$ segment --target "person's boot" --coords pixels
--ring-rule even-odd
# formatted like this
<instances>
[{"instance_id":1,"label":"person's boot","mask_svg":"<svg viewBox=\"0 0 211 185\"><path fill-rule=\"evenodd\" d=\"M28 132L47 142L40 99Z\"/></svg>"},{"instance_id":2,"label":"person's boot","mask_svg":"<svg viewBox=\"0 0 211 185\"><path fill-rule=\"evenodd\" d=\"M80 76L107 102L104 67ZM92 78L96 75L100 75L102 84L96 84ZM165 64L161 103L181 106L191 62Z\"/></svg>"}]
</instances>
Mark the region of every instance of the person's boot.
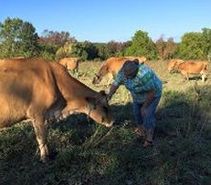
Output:
<instances>
[{"instance_id":1,"label":"person's boot","mask_svg":"<svg viewBox=\"0 0 211 185\"><path fill-rule=\"evenodd\" d=\"M146 137L145 141L143 145L144 148L151 146L153 146L153 142L154 128L152 129L146 129Z\"/></svg>"}]
</instances>

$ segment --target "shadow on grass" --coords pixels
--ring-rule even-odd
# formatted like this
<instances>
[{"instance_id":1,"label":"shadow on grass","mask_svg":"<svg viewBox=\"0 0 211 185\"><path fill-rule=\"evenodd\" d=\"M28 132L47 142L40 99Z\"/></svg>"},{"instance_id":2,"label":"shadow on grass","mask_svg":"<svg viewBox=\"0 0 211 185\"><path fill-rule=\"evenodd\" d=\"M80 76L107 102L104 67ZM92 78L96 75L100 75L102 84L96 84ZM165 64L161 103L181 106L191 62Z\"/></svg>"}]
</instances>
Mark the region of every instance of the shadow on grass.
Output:
<instances>
[{"instance_id":1,"label":"shadow on grass","mask_svg":"<svg viewBox=\"0 0 211 185\"><path fill-rule=\"evenodd\" d=\"M116 119L116 123L113 128L108 129L96 124L92 121L87 119L84 115L71 116L65 121L50 126L48 139L50 149L57 154L55 159L47 164L43 164L38 161L38 155L34 155L36 148L35 136L32 128L26 124L20 124L0 132L0 181L2 185L23 184L59 184L64 185L75 184L94 185L103 184L108 185L112 184L116 185L123 184L150 184L154 185L159 184L208 184L210 181L210 159L211 155L210 134L210 114L211 90L210 86L199 86L194 89L191 89L184 93L173 91L164 92L160 104L158 111L158 116L157 127L155 135L155 145L153 148L143 149L142 142L133 132L132 106L131 103L124 105L112 105L111 107Z\"/></svg>"}]
</instances>

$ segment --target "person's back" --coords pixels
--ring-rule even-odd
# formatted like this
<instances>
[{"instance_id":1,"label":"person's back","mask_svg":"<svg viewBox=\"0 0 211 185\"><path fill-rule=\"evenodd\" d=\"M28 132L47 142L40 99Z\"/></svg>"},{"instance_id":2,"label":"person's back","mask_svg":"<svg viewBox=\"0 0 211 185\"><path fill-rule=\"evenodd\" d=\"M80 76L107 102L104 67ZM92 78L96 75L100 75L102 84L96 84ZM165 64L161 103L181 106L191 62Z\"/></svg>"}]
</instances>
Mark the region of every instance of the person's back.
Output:
<instances>
[{"instance_id":1,"label":"person's back","mask_svg":"<svg viewBox=\"0 0 211 185\"><path fill-rule=\"evenodd\" d=\"M135 63L135 65L137 65L137 72L135 76L131 80L130 75L126 75L124 74L124 70L127 71L133 70L132 68L136 66L132 66L134 64L128 64L126 63L122 68L117 75L114 85L118 86L119 85L124 84L126 88L130 91L133 98L133 101L138 102L140 103L145 101L147 92L148 91L152 88L156 89L155 90L155 95L156 97L161 96L162 88L162 83L161 81L152 69L148 66L144 64Z\"/></svg>"}]
</instances>

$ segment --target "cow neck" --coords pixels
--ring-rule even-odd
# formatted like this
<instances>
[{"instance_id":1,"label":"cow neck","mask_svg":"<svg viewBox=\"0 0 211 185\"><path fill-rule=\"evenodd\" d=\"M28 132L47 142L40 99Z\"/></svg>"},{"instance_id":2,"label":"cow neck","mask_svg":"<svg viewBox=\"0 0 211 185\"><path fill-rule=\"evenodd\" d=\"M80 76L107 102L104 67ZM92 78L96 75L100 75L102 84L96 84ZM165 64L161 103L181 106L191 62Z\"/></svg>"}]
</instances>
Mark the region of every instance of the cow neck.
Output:
<instances>
[{"instance_id":1,"label":"cow neck","mask_svg":"<svg viewBox=\"0 0 211 185\"><path fill-rule=\"evenodd\" d=\"M56 78L56 80L59 82L57 83L61 92L66 98L71 97L71 98L78 97L96 97L98 93L82 83L76 79L71 76L66 70L66 69L62 67L57 65L59 67L56 67L54 71Z\"/></svg>"},{"instance_id":2,"label":"cow neck","mask_svg":"<svg viewBox=\"0 0 211 185\"><path fill-rule=\"evenodd\" d=\"M71 85L72 87L70 88L73 88L77 94L79 96L94 97L97 95L97 92L93 90L81 82L71 76L69 76L71 79Z\"/></svg>"}]
</instances>

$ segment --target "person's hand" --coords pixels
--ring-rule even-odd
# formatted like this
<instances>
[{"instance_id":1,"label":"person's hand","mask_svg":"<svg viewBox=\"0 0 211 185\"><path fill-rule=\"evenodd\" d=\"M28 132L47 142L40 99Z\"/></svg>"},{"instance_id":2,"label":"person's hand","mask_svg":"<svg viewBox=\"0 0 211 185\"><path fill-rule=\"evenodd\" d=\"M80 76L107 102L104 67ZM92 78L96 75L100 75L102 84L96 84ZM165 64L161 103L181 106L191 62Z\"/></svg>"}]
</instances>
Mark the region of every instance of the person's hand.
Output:
<instances>
[{"instance_id":1,"label":"person's hand","mask_svg":"<svg viewBox=\"0 0 211 185\"><path fill-rule=\"evenodd\" d=\"M96 96L96 102L100 102L105 104L109 101L107 101L107 96L105 93L104 95L100 94Z\"/></svg>"},{"instance_id":2,"label":"person's hand","mask_svg":"<svg viewBox=\"0 0 211 185\"><path fill-rule=\"evenodd\" d=\"M112 97L108 94L102 94L104 95L100 95L96 96L96 102L101 102L105 104L107 104L111 98Z\"/></svg>"}]
</instances>

